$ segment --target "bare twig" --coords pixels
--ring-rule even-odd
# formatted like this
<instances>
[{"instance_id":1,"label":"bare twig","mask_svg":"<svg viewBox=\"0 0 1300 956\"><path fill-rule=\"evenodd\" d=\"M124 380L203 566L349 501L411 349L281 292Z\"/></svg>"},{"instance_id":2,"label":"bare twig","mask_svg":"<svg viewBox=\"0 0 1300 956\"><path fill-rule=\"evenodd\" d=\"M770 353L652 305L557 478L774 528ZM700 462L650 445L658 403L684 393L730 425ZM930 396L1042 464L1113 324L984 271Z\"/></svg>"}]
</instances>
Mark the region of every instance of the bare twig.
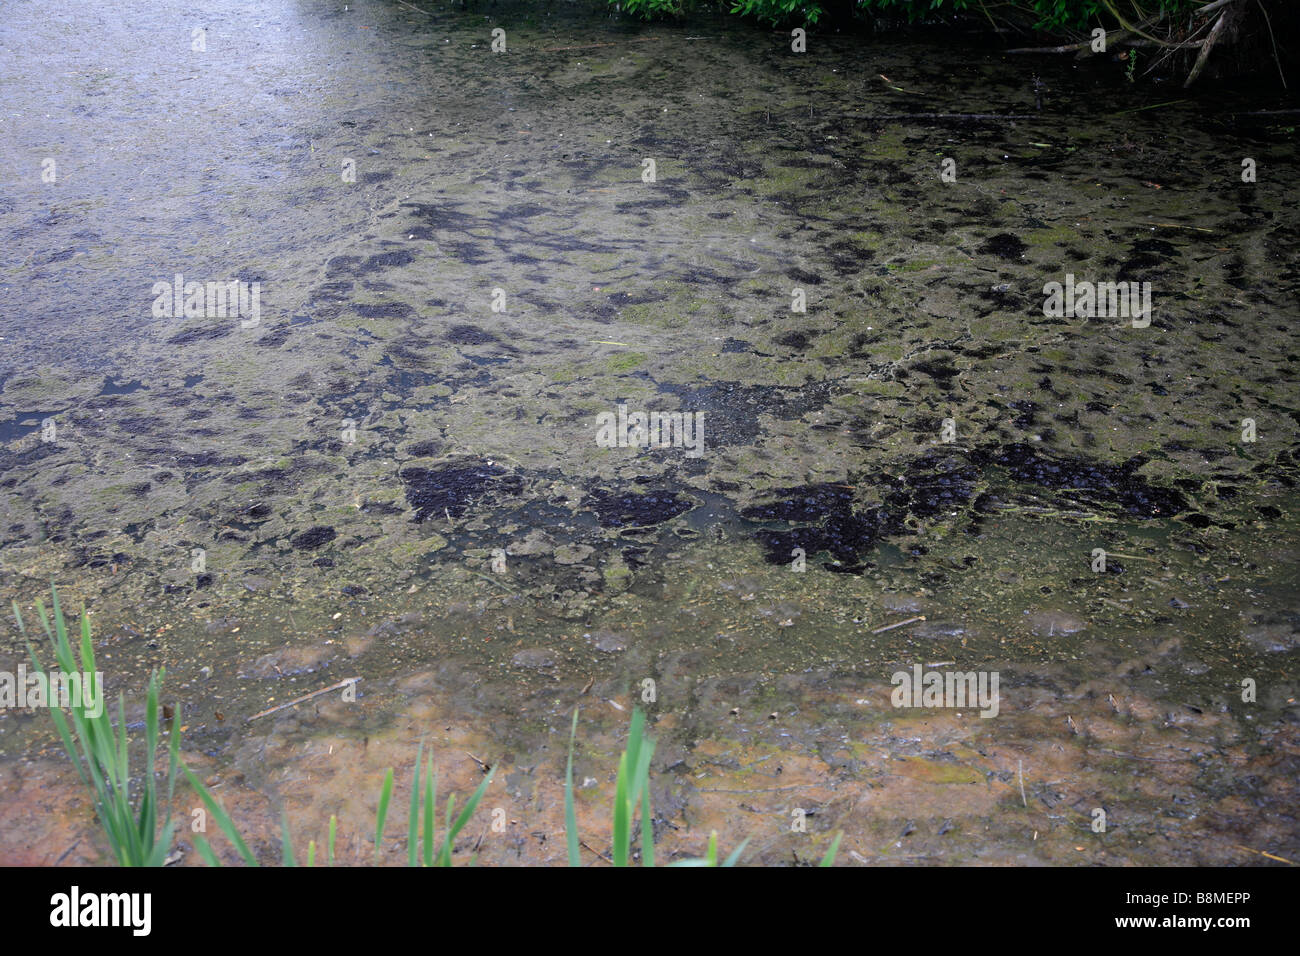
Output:
<instances>
[{"instance_id":1,"label":"bare twig","mask_svg":"<svg viewBox=\"0 0 1300 956\"><path fill-rule=\"evenodd\" d=\"M493 578L479 572L470 570L470 573L501 588L507 592L513 594L517 594L518 592L501 582L496 580Z\"/></svg>"},{"instance_id":2,"label":"bare twig","mask_svg":"<svg viewBox=\"0 0 1300 956\"><path fill-rule=\"evenodd\" d=\"M1292 865L1297 865L1292 861L1280 856L1257 850L1238 844L1235 847L1239 849L1258 854L1267 858Z\"/></svg>"},{"instance_id":3,"label":"bare twig","mask_svg":"<svg viewBox=\"0 0 1300 956\"><path fill-rule=\"evenodd\" d=\"M1098 752L1113 756L1147 761L1151 762L1172 763L1179 763L1186 761L1181 758L1163 758L1147 756L1129 753L1103 748L1095 748Z\"/></svg>"},{"instance_id":4,"label":"bare twig","mask_svg":"<svg viewBox=\"0 0 1300 956\"><path fill-rule=\"evenodd\" d=\"M1036 47L1016 48L1005 51L1010 54L1058 54L1077 51L1089 48L1094 41L1089 39L1080 42L1052 47ZM1107 46L1120 41L1132 34L1130 30L1122 29L1106 35Z\"/></svg>"},{"instance_id":5,"label":"bare twig","mask_svg":"<svg viewBox=\"0 0 1300 956\"><path fill-rule=\"evenodd\" d=\"M56 866L62 864L64 859L78 846L82 839L79 838L62 853L55 863Z\"/></svg>"},{"instance_id":6,"label":"bare twig","mask_svg":"<svg viewBox=\"0 0 1300 956\"><path fill-rule=\"evenodd\" d=\"M1289 88L1278 56L1277 45L1271 24L1271 20L1265 7L1262 0L1256 0L1264 17L1267 29L1269 33L1274 57L1279 73L1283 88L1287 89Z\"/></svg>"},{"instance_id":7,"label":"bare twig","mask_svg":"<svg viewBox=\"0 0 1300 956\"><path fill-rule=\"evenodd\" d=\"M250 722L261 717L280 711L324 694L358 682L363 678L355 677L337 682L337 683L302 696L290 701L262 711L248 718Z\"/></svg>"},{"instance_id":8,"label":"bare twig","mask_svg":"<svg viewBox=\"0 0 1300 956\"><path fill-rule=\"evenodd\" d=\"M637 43L653 42L657 40L657 37L629 40L617 43L599 43L580 45L545 48L541 48L541 52L555 52L577 50L606 47L623 46L628 44ZM711 39L706 37L689 37L688 39Z\"/></svg>"},{"instance_id":9,"label":"bare twig","mask_svg":"<svg viewBox=\"0 0 1300 956\"><path fill-rule=\"evenodd\" d=\"M991 121L1042 119L1041 114L990 114L968 113L902 113L896 114L875 115L860 117L872 120L909 120L913 119L928 120L946 120Z\"/></svg>"},{"instance_id":10,"label":"bare twig","mask_svg":"<svg viewBox=\"0 0 1300 956\"><path fill-rule=\"evenodd\" d=\"M927 620L924 615L919 615L891 624L880 627L870 632L873 634L877 634L892 630L915 622Z\"/></svg>"},{"instance_id":11,"label":"bare twig","mask_svg":"<svg viewBox=\"0 0 1300 956\"><path fill-rule=\"evenodd\" d=\"M1167 106L1180 104L1187 100L1179 100L1169 101L1142 107L1133 108L1115 112L1109 115L1116 116L1166 107Z\"/></svg>"},{"instance_id":12,"label":"bare twig","mask_svg":"<svg viewBox=\"0 0 1300 956\"><path fill-rule=\"evenodd\" d=\"M433 16L433 14L427 11L421 9L409 3L405 2L405 0L396 0L400 5L404 6L428 16Z\"/></svg>"},{"instance_id":13,"label":"bare twig","mask_svg":"<svg viewBox=\"0 0 1300 956\"><path fill-rule=\"evenodd\" d=\"M588 850L600 859L608 863L613 864L613 860L596 850L585 842L580 840L580 843L582 847Z\"/></svg>"},{"instance_id":14,"label":"bare twig","mask_svg":"<svg viewBox=\"0 0 1300 956\"><path fill-rule=\"evenodd\" d=\"M1239 0L1214 0L1214 2L1209 3L1192 12L1197 16L1207 15L1218 9L1228 6L1231 4L1239 2Z\"/></svg>"}]
</instances>

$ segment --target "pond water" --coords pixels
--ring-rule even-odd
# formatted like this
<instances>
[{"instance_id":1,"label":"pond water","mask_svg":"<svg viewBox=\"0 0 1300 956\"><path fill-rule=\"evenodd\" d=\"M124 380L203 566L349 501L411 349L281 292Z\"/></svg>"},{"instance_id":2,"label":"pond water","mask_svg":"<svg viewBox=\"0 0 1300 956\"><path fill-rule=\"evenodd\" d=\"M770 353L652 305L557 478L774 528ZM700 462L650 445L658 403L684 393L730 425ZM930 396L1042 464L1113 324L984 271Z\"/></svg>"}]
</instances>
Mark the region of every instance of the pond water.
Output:
<instances>
[{"instance_id":1,"label":"pond water","mask_svg":"<svg viewBox=\"0 0 1300 956\"><path fill-rule=\"evenodd\" d=\"M28 610L54 580L65 606L90 609L106 683L136 721L150 670L166 665L167 696L184 707L185 751L269 862L277 859L281 807L304 844L338 814L344 861L371 859L374 808L385 767L408 781L419 741L434 752L445 792L469 793L488 762L499 767L457 861L558 863L564 860L562 788L571 712L581 706L575 769L588 863L606 852L614 776L631 708L642 705L657 741L652 788L660 859L699 854L714 829L725 851L748 837L747 862L814 862L841 831L840 863L1256 864L1299 857L1298 478L1296 132L1249 88L1188 97L1177 81L1130 83L1117 61L1003 55L981 36L812 35L799 55L785 32L721 21L646 26L569 7L328 2L43 4L11 3L1 24L5 187L0 200L0 595ZM43 710L0 709L0 860L75 863L103 859L89 809ZM917 668L998 676L998 707L894 707L891 677ZM1045 283L1147 282L1150 322L1045 310ZM597 417L621 408L698 422L676 447L607 447ZM189 283L239 283L224 308L186 303ZM14 671L26 652L13 626L0 647L0 670ZM356 676L355 701L337 690L259 717L266 710Z\"/></svg>"}]
</instances>

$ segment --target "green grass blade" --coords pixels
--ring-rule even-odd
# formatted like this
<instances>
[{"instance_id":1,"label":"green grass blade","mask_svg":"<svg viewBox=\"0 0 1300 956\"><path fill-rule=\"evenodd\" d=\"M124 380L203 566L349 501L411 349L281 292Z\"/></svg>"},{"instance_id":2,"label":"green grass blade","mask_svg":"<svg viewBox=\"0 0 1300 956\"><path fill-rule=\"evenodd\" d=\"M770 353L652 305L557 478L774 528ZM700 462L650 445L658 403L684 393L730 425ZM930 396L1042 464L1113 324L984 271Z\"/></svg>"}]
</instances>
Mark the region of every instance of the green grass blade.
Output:
<instances>
[{"instance_id":1,"label":"green grass blade","mask_svg":"<svg viewBox=\"0 0 1300 956\"><path fill-rule=\"evenodd\" d=\"M431 756L427 760L425 779L425 801L423 855L423 864L426 868L432 865L435 850L434 843L436 832L436 777Z\"/></svg>"},{"instance_id":2,"label":"green grass blade","mask_svg":"<svg viewBox=\"0 0 1300 956\"><path fill-rule=\"evenodd\" d=\"M287 811L282 808L281 821L282 856L282 865L286 867L296 867L297 865L293 849Z\"/></svg>"},{"instance_id":3,"label":"green grass blade","mask_svg":"<svg viewBox=\"0 0 1300 956\"><path fill-rule=\"evenodd\" d=\"M116 755L111 747L106 755L108 764L111 769L109 794L110 810L115 817L115 828L121 842L121 848L125 866L139 866L141 861L139 832L136 821L133 817L129 791L129 760L128 747L129 741L126 726L124 695L119 694L118 727L116 738ZM112 724L106 721L95 721L98 725L104 727L104 736L113 739Z\"/></svg>"},{"instance_id":4,"label":"green grass blade","mask_svg":"<svg viewBox=\"0 0 1300 956\"><path fill-rule=\"evenodd\" d=\"M145 725L146 723L146 755L151 760L156 751L160 733L159 692L158 675L156 671L151 677L147 691ZM151 765L145 775L147 787L151 787L154 776Z\"/></svg>"},{"instance_id":5,"label":"green grass blade","mask_svg":"<svg viewBox=\"0 0 1300 956\"><path fill-rule=\"evenodd\" d=\"M172 819L174 791L178 761L178 754L181 735L180 730L180 724L182 705L177 701L173 715L169 746L168 773L167 808L166 823L170 823Z\"/></svg>"},{"instance_id":6,"label":"green grass blade","mask_svg":"<svg viewBox=\"0 0 1300 956\"><path fill-rule=\"evenodd\" d=\"M47 636L53 643L57 643L56 636L51 630L51 620L46 611L42 600L38 598L35 603L38 618ZM57 595L57 590L51 581L52 594Z\"/></svg>"},{"instance_id":7,"label":"green grass blade","mask_svg":"<svg viewBox=\"0 0 1300 956\"><path fill-rule=\"evenodd\" d=\"M649 809L648 791L649 769L656 742L644 734L644 713L637 708L633 715L629 732L629 741L627 753L628 765L632 772L626 797L628 804L628 821L630 830L631 817L635 813L638 803L642 803L642 862L649 861L647 865L653 865L653 830L652 819ZM648 841L649 847L644 846Z\"/></svg>"},{"instance_id":8,"label":"green grass blade","mask_svg":"<svg viewBox=\"0 0 1300 956\"><path fill-rule=\"evenodd\" d=\"M751 838L746 838L726 859L721 866L727 868L734 867L739 861L741 855Z\"/></svg>"},{"instance_id":9,"label":"green grass blade","mask_svg":"<svg viewBox=\"0 0 1300 956\"><path fill-rule=\"evenodd\" d=\"M638 776L641 769L641 758L643 739L644 713L638 708L634 708L629 729L627 745L620 762L616 786L612 837L613 841L612 855L615 866L628 866L630 859L631 822L639 796Z\"/></svg>"},{"instance_id":10,"label":"green grass blade","mask_svg":"<svg viewBox=\"0 0 1300 956\"><path fill-rule=\"evenodd\" d=\"M64 713L58 692L62 682L44 669L29 641L28 652L34 667L50 687L50 712L58 735L83 784L92 789L97 817L118 863L128 866L159 866L164 864L173 839L172 806L180 727L174 720L168 766L168 792L165 818L160 798L155 762L161 727L158 708L165 668L151 675L147 690L145 714L145 765L137 801L132 800L130 770L130 735L126 726L124 697L119 697L116 729L97 676L89 616L83 606L80 617L79 662L71 642L56 587L51 588L53 615L49 614L40 600L36 602L37 617L53 648L58 668L54 673L78 682L79 698L69 702L70 717ZM26 639L26 626L15 601L13 608L20 632ZM86 702L94 700L101 711L96 717L89 714Z\"/></svg>"},{"instance_id":11,"label":"green grass blade","mask_svg":"<svg viewBox=\"0 0 1300 956\"><path fill-rule=\"evenodd\" d=\"M644 866L654 867L653 822L650 803L650 789L647 781L642 791L642 807L641 811L642 833L642 858Z\"/></svg>"},{"instance_id":12,"label":"green grass blade","mask_svg":"<svg viewBox=\"0 0 1300 956\"><path fill-rule=\"evenodd\" d=\"M314 868L315 864L316 848L316 844L314 840L309 840L306 865L309 868Z\"/></svg>"},{"instance_id":13,"label":"green grass blade","mask_svg":"<svg viewBox=\"0 0 1300 956\"><path fill-rule=\"evenodd\" d=\"M209 813L216 819L221 830L236 848L242 859L250 866L259 866L256 859L240 835L231 819L212 796L203 784L188 767L182 766L183 772L193 788L207 808Z\"/></svg>"},{"instance_id":14,"label":"green grass blade","mask_svg":"<svg viewBox=\"0 0 1300 956\"><path fill-rule=\"evenodd\" d=\"M408 866L413 868L417 866L418 860L418 846L421 788L421 767L423 740L417 748L417 755L414 766L408 822Z\"/></svg>"},{"instance_id":15,"label":"green grass blade","mask_svg":"<svg viewBox=\"0 0 1300 956\"><path fill-rule=\"evenodd\" d=\"M329 866L333 867L335 859L335 850L337 826L337 817L331 814L328 836L327 857Z\"/></svg>"},{"instance_id":16,"label":"green grass blade","mask_svg":"<svg viewBox=\"0 0 1300 956\"><path fill-rule=\"evenodd\" d=\"M92 755L91 741L83 725L84 718L80 719L74 710L73 725L80 748L74 742L65 716L60 708L49 708L67 753L84 783L99 792L102 788L102 783L97 787L96 767L91 763ZM56 662L64 671L71 672L76 670L71 649L66 639L66 629L53 630L42 602L38 599L36 603L37 616L43 630L54 647ZM36 656L34 648L28 643L29 654L37 671L45 678L46 673ZM25 628L16 601L13 607L21 631L25 634ZM86 763L83 768L82 755ZM102 703L103 697L96 697Z\"/></svg>"},{"instance_id":17,"label":"green grass blade","mask_svg":"<svg viewBox=\"0 0 1300 956\"><path fill-rule=\"evenodd\" d=\"M494 765L466 803L463 809L448 833L447 839L448 853L450 853L450 847L455 838L467 824L472 816L491 782L497 769Z\"/></svg>"},{"instance_id":18,"label":"green grass blade","mask_svg":"<svg viewBox=\"0 0 1300 956\"><path fill-rule=\"evenodd\" d=\"M119 693L118 724L116 746L116 762L112 778L113 785L119 796L124 798L128 796L127 789L129 785L129 740L126 726L125 703L124 695Z\"/></svg>"},{"instance_id":19,"label":"green grass blade","mask_svg":"<svg viewBox=\"0 0 1300 956\"><path fill-rule=\"evenodd\" d=\"M630 794L630 798L634 805L639 800L642 793L648 785L650 764L656 745L656 740L645 738L639 750L633 778L633 788Z\"/></svg>"},{"instance_id":20,"label":"green grass blade","mask_svg":"<svg viewBox=\"0 0 1300 956\"><path fill-rule=\"evenodd\" d=\"M568 862L570 867L577 867L581 865L574 799L573 774L573 756L579 713L579 709L575 708L571 728L565 786L565 821Z\"/></svg>"},{"instance_id":21,"label":"green grass blade","mask_svg":"<svg viewBox=\"0 0 1300 956\"><path fill-rule=\"evenodd\" d=\"M454 801L454 795L449 798L448 815L448 832L441 849L440 866L451 867L455 840L471 819L494 777L497 767L490 768L483 780L466 802L464 808L453 823L451 819L451 808Z\"/></svg>"},{"instance_id":22,"label":"green grass blade","mask_svg":"<svg viewBox=\"0 0 1300 956\"><path fill-rule=\"evenodd\" d=\"M634 775L640 766L640 757L644 736L643 731L645 714L639 708L635 708L631 719L625 753L627 757L627 766ZM628 795L634 806L639 798L639 793L635 788L635 777L628 782Z\"/></svg>"},{"instance_id":23,"label":"green grass blade","mask_svg":"<svg viewBox=\"0 0 1300 956\"><path fill-rule=\"evenodd\" d=\"M62 743L83 784L90 786L90 781L77 748L73 741L66 718L61 708L51 707L50 712ZM34 668L48 682L44 668L42 667L32 644L27 640L28 653ZM16 601L13 608L20 632L25 638L26 632Z\"/></svg>"},{"instance_id":24,"label":"green grass blade","mask_svg":"<svg viewBox=\"0 0 1300 956\"><path fill-rule=\"evenodd\" d=\"M67 635L66 626L61 609L60 603L57 594L57 590L52 586L52 616L56 630L64 642L67 642Z\"/></svg>"},{"instance_id":25,"label":"green grass blade","mask_svg":"<svg viewBox=\"0 0 1300 956\"><path fill-rule=\"evenodd\" d=\"M82 669L92 674L97 671L91 636L90 624L88 615L83 606L81 617L81 657Z\"/></svg>"},{"instance_id":26,"label":"green grass blade","mask_svg":"<svg viewBox=\"0 0 1300 956\"><path fill-rule=\"evenodd\" d=\"M393 770L388 768L381 790L377 812L375 840L375 851L376 861L379 858L385 822L393 787Z\"/></svg>"},{"instance_id":27,"label":"green grass blade","mask_svg":"<svg viewBox=\"0 0 1300 956\"><path fill-rule=\"evenodd\" d=\"M616 783L612 830L612 848L611 853L614 866L626 866L628 862L629 844L630 813L627 794L628 788L628 753L625 751L621 758Z\"/></svg>"},{"instance_id":28,"label":"green grass blade","mask_svg":"<svg viewBox=\"0 0 1300 956\"><path fill-rule=\"evenodd\" d=\"M158 807L156 778L154 762L160 732L158 676L156 672L150 678L146 699L145 734L146 740L145 763L143 775L144 789L139 809L138 828L142 846L148 856L152 856L156 840Z\"/></svg>"},{"instance_id":29,"label":"green grass blade","mask_svg":"<svg viewBox=\"0 0 1300 956\"><path fill-rule=\"evenodd\" d=\"M159 868L166 864L174 833L174 826L169 819L162 826L152 844L149 853L144 862L144 867Z\"/></svg>"},{"instance_id":30,"label":"green grass blade","mask_svg":"<svg viewBox=\"0 0 1300 956\"><path fill-rule=\"evenodd\" d=\"M122 831L126 834L127 840L126 844L130 865L139 865L140 855L140 837L137 823L133 818L129 790L130 775L129 770L129 739L126 726L125 704L124 695L119 693L117 755L116 775L113 784L115 806L122 820Z\"/></svg>"},{"instance_id":31,"label":"green grass blade","mask_svg":"<svg viewBox=\"0 0 1300 956\"><path fill-rule=\"evenodd\" d=\"M821 867L832 867L843 835L842 831L836 835L836 836L831 846L819 865Z\"/></svg>"},{"instance_id":32,"label":"green grass blade","mask_svg":"<svg viewBox=\"0 0 1300 956\"><path fill-rule=\"evenodd\" d=\"M194 839L196 849L202 859L210 866L219 868L223 865L212 849L205 837L200 834L195 834Z\"/></svg>"}]
</instances>

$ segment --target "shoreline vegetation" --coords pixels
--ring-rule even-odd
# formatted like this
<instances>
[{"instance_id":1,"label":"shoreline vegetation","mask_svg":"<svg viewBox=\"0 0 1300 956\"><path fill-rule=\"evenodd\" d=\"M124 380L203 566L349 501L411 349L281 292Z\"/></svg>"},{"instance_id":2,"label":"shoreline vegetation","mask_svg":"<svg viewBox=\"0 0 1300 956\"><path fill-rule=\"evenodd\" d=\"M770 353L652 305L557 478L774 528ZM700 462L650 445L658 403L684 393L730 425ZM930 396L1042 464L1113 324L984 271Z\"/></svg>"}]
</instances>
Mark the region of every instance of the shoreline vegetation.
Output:
<instances>
[{"instance_id":1,"label":"shoreline vegetation","mask_svg":"<svg viewBox=\"0 0 1300 956\"><path fill-rule=\"evenodd\" d=\"M69 714L54 700L49 709L61 742L81 781L93 795L96 818L118 864L125 867L163 867L179 861L183 854L173 851L180 835L172 817L179 770L229 843L229 852L250 867L262 864L243 837L236 823L180 757L182 706L160 704L165 668L150 676L145 709L143 767L138 776L131 772L126 700L119 695L116 726L108 709L86 701L102 701L102 681L96 668L89 616L83 607L80 616L80 640L74 651L56 590L52 587L52 614L38 598L35 614L53 649L58 670L49 678L31 642L26 643L35 671L44 680L72 674L89 674L90 694L78 694L66 703ZM646 735L644 711L633 709L625 748L618 766L608 855L582 840L574 808L573 755L580 713L574 708L565 778L565 842L569 867L582 867L581 847L613 866L655 866L655 845L650 788L650 764L656 741ZM424 762L424 741L417 748L411 785L406 846L407 867L452 867L457 838L474 815L498 768L482 764L485 777L457 814L454 793L445 802L444 837L437 838L438 783L431 756ZM379 795L374 836L374 863L380 864L394 787L394 770L388 769ZM710 834L705 857L676 860L667 866L736 866L749 841L743 841L721 862L716 831ZM281 811L280 866L299 866L287 812ZM201 831L191 834L198 856L210 867L223 867L223 860ZM324 864L335 866L338 820L331 815L324 850ZM837 834L818 866L832 867L843 834ZM158 749L163 735L167 736L165 776L157 772ZM315 866L319 853L314 839L306 845L305 866ZM27 628L15 601L12 609L21 635L26 639ZM477 845L470 855L470 865L477 862Z\"/></svg>"},{"instance_id":2,"label":"shoreline vegetation","mask_svg":"<svg viewBox=\"0 0 1300 956\"><path fill-rule=\"evenodd\" d=\"M1019 55L1106 56L1123 63L1130 80L1168 71L1177 74L1186 88L1212 76L1255 74L1289 90L1287 62L1294 62L1295 52L1284 47L1284 37L1295 36L1296 10L1280 0L717 0L606 0L611 10L645 20L681 20L695 13L720 12L783 28L890 29L906 26L935 27L965 27L985 31L1013 45L1006 52Z\"/></svg>"}]
</instances>

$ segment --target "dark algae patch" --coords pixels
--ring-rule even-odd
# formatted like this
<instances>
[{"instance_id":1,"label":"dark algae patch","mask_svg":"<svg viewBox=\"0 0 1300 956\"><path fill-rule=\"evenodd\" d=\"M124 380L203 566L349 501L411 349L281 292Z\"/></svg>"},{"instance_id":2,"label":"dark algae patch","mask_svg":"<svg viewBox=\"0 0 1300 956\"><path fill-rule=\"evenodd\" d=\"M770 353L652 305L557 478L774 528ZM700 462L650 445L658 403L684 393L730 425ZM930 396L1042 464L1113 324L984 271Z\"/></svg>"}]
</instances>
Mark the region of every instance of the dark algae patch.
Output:
<instances>
[{"instance_id":1,"label":"dark algae patch","mask_svg":"<svg viewBox=\"0 0 1300 956\"><path fill-rule=\"evenodd\" d=\"M789 563L794 548L801 548L809 557L825 551L838 563L825 565L829 570L862 572L862 563L883 539L910 533L909 519L936 516L964 506L973 495L978 475L975 468L941 450L927 453L909 465L902 476L854 476L849 483L781 489L779 500L746 508L740 514L749 521L779 520L805 522L809 526L782 531L764 528L755 534L766 550L766 560L771 563ZM854 505L858 495L879 497L879 503Z\"/></svg>"},{"instance_id":2,"label":"dark algae patch","mask_svg":"<svg viewBox=\"0 0 1300 956\"><path fill-rule=\"evenodd\" d=\"M979 251L984 254L1008 260L1017 260L1021 258L1028 247L1026 243L1014 234L1002 233L989 238L980 246Z\"/></svg>"},{"instance_id":3,"label":"dark algae patch","mask_svg":"<svg viewBox=\"0 0 1300 956\"><path fill-rule=\"evenodd\" d=\"M1023 444L1014 444L1001 449L973 453L972 459L983 466L995 465L1006 470L1011 479L1017 482L1035 485L1054 491L1065 493L1077 501L1105 510L1116 508L1139 518L1172 517L1187 509L1188 503L1179 491L1154 485L1135 472L1145 462L1139 458L1120 465L1106 465L1075 458L1054 457Z\"/></svg>"},{"instance_id":4,"label":"dark algae patch","mask_svg":"<svg viewBox=\"0 0 1300 956\"><path fill-rule=\"evenodd\" d=\"M663 523L686 512L693 506L690 500L670 491L649 491L642 493L616 493L603 490L592 491L584 503L594 511L601 526L607 528L648 527Z\"/></svg>"},{"instance_id":5,"label":"dark algae patch","mask_svg":"<svg viewBox=\"0 0 1300 956\"><path fill-rule=\"evenodd\" d=\"M419 467L406 467L399 474L406 487L406 497L409 504L416 509L414 520L420 523L433 516L458 518L491 499L516 495L522 490L522 479L509 473L501 466L484 462L480 464L454 466L438 469Z\"/></svg>"},{"instance_id":6,"label":"dark algae patch","mask_svg":"<svg viewBox=\"0 0 1300 956\"><path fill-rule=\"evenodd\" d=\"M313 550L323 546L336 538L337 534L335 528L324 526L315 526L300 533L292 538L290 542L293 547L299 550Z\"/></svg>"},{"instance_id":7,"label":"dark algae patch","mask_svg":"<svg viewBox=\"0 0 1300 956\"><path fill-rule=\"evenodd\" d=\"M910 462L900 477L887 474L855 475L845 484L829 483L776 490L775 500L744 508L739 514L748 521L798 523L805 526L786 530L762 529L754 535L764 546L768 563L789 563L793 548L802 548L809 556L826 551L840 564L831 570L862 569L859 562L868 557L882 539L912 534L920 518L955 524L976 512L996 511L998 493L1023 493L1035 488L1049 491L1043 502L1064 508L1084 506L1143 519L1172 518L1190 507L1181 492L1154 484L1137 473L1141 459L1115 466L1049 454L1019 443L999 448L965 452L933 450ZM862 506L855 503L863 493L880 497L880 503Z\"/></svg>"}]
</instances>

